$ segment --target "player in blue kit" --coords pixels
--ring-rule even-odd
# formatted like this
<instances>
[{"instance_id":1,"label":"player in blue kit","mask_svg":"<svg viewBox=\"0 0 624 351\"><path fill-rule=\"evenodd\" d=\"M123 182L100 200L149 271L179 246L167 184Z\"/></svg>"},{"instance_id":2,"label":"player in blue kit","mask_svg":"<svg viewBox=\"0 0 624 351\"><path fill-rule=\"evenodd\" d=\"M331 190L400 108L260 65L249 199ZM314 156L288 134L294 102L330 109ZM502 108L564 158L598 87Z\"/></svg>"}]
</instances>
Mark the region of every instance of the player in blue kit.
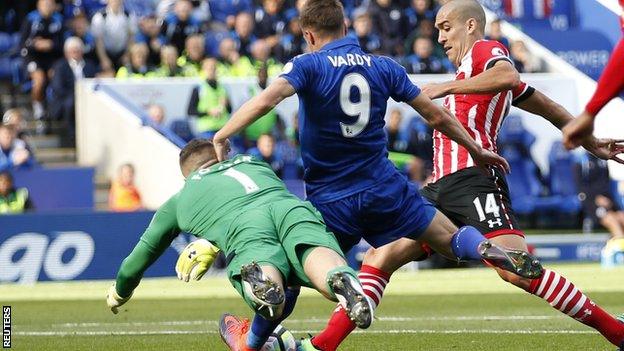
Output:
<instances>
[{"instance_id":1,"label":"player in blue kit","mask_svg":"<svg viewBox=\"0 0 624 351\"><path fill-rule=\"evenodd\" d=\"M388 159L384 121L388 98L407 103L422 115L432 127L445 134L468 150L477 165L509 168L507 161L477 144L449 111L436 105L410 81L404 68L390 58L365 54L355 39L345 37L346 31L342 6L338 0L308 0L301 13L300 23L312 53L301 55L287 63L282 74L261 93L243 105L214 137L213 142L220 160L227 158L228 138L242 130L269 111L285 98L297 93L299 100L299 129L308 200L320 211L329 229L334 232L344 252L363 239L376 248L405 236L425 242L438 252L450 258L461 260L481 260L523 276L534 277L541 275L541 265L526 252L501 248L490 243L474 227L466 226L459 229L446 217L420 196L416 187L400 174ZM259 348L280 320L267 321L257 314L247 335L247 348L253 350ZM222 324L220 332L232 350L238 350L237 341L248 327ZM376 297L365 290L374 302Z\"/></svg>"}]
</instances>

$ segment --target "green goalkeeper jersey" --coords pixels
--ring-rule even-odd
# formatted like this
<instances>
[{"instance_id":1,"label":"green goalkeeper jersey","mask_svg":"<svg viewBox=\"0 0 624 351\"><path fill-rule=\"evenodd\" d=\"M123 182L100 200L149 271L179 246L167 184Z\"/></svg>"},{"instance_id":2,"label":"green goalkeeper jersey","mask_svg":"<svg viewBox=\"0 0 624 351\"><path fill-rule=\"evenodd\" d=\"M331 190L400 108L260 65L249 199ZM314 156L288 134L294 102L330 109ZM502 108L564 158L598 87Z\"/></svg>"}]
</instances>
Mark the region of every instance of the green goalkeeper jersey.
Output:
<instances>
[{"instance_id":1,"label":"green goalkeeper jersey","mask_svg":"<svg viewBox=\"0 0 624 351\"><path fill-rule=\"evenodd\" d=\"M183 188L166 202L155 214L150 224L131 253L122 263L117 278L117 292L124 297L129 296L138 284L144 272L166 249L180 232L185 232L207 239L226 252L231 251L228 230L233 220L244 215L249 210L284 199L298 199L288 191L283 182L277 177L268 164L246 155L239 155L232 159L192 173L188 176Z\"/></svg>"}]
</instances>

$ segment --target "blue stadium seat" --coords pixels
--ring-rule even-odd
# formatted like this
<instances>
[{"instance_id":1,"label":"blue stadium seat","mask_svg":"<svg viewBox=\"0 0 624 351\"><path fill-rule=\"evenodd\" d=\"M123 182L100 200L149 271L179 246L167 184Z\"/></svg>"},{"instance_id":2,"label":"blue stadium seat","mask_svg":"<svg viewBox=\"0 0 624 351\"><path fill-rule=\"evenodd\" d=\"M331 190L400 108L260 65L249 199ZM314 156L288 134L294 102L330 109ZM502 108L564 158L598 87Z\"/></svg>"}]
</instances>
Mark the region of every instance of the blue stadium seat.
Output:
<instances>
[{"instance_id":1,"label":"blue stadium seat","mask_svg":"<svg viewBox=\"0 0 624 351\"><path fill-rule=\"evenodd\" d=\"M572 153L568 152L560 141L553 143L549 154L550 182L550 191L553 196L561 197L561 204L558 210L563 213L579 213L581 206L578 197L578 187L574 175L574 158Z\"/></svg>"},{"instance_id":2,"label":"blue stadium seat","mask_svg":"<svg viewBox=\"0 0 624 351\"><path fill-rule=\"evenodd\" d=\"M194 138L194 136L188 121L185 119L176 119L170 123L169 127L171 131L185 141L188 142Z\"/></svg>"},{"instance_id":3,"label":"blue stadium seat","mask_svg":"<svg viewBox=\"0 0 624 351\"><path fill-rule=\"evenodd\" d=\"M14 40L12 35L8 33L4 32L0 32L0 52L5 53L10 50L13 46L14 44Z\"/></svg>"},{"instance_id":4,"label":"blue stadium seat","mask_svg":"<svg viewBox=\"0 0 624 351\"><path fill-rule=\"evenodd\" d=\"M498 143L499 147L504 147L505 145L512 144L522 146L525 150L529 150L536 138L529 132L525 129L521 117L519 116L509 115L511 116L506 117L498 136Z\"/></svg>"}]
</instances>

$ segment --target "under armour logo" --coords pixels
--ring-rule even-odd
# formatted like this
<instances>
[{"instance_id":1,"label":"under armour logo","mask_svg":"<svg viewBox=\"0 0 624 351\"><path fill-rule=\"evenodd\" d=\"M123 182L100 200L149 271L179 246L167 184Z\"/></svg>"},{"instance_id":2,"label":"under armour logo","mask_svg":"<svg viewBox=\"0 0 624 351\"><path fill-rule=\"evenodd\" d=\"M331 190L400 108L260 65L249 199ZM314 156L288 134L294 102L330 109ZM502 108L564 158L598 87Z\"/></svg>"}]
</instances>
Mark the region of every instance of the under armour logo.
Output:
<instances>
[{"instance_id":1,"label":"under armour logo","mask_svg":"<svg viewBox=\"0 0 624 351\"><path fill-rule=\"evenodd\" d=\"M191 258L196 255L196 251L194 250L190 252L188 256L189 259L193 259Z\"/></svg>"},{"instance_id":2,"label":"under armour logo","mask_svg":"<svg viewBox=\"0 0 624 351\"><path fill-rule=\"evenodd\" d=\"M351 128L350 127L346 127L345 130L347 134L353 134L353 132Z\"/></svg>"},{"instance_id":3,"label":"under armour logo","mask_svg":"<svg viewBox=\"0 0 624 351\"><path fill-rule=\"evenodd\" d=\"M592 315L592 311L589 309L585 309L583 312L583 316L576 318L579 321L584 321L588 316Z\"/></svg>"},{"instance_id":4,"label":"under armour logo","mask_svg":"<svg viewBox=\"0 0 624 351\"><path fill-rule=\"evenodd\" d=\"M488 222L489 228L493 228L495 226L493 225L502 226L502 220L499 218L495 219L497 220L488 220Z\"/></svg>"}]
</instances>

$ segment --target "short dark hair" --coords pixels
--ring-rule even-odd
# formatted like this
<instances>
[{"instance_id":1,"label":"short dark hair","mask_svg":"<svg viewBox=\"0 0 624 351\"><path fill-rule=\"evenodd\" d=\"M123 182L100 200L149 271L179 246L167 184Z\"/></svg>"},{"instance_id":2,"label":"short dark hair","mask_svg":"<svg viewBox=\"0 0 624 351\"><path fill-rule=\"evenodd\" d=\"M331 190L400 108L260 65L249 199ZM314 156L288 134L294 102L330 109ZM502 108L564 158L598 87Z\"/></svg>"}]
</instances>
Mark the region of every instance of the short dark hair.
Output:
<instances>
[{"instance_id":1,"label":"short dark hair","mask_svg":"<svg viewBox=\"0 0 624 351\"><path fill-rule=\"evenodd\" d=\"M300 24L302 28L307 28L327 34L331 34L339 32L343 29L344 23L344 9L340 1L336 0L307 0L300 14Z\"/></svg>"},{"instance_id":2,"label":"short dark hair","mask_svg":"<svg viewBox=\"0 0 624 351\"><path fill-rule=\"evenodd\" d=\"M13 177L11 173L7 171L2 171L4 172L0 172L0 178L7 178L12 185L13 183Z\"/></svg>"},{"instance_id":3,"label":"short dark hair","mask_svg":"<svg viewBox=\"0 0 624 351\"><path fill-rule=\"evenodd\" d=\"M216 155L213 144L212 140L203 138L198 138L190 141L181 151L179 155L179 163L182 168L194 155L206 153L206 157L195 159L196 166L199 166L213 159L216 159Z\"/></svg>"}]
</instances>

